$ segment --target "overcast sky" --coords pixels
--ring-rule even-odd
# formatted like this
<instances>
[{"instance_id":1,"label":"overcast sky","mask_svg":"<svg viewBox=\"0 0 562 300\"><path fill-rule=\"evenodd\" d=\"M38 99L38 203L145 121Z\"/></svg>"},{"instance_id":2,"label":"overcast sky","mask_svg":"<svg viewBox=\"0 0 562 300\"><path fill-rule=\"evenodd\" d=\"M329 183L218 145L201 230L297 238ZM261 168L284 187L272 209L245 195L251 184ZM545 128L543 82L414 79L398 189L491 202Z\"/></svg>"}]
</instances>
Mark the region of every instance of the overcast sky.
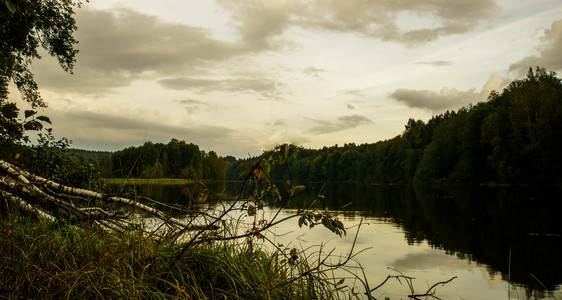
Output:
<instances>
[{"instance_id":1,"label":"overcast sky","mask_svg":"<svg viewBox=\"0 0 562 300\"><path fill-rule=\"evenodd\" d=\"M48 54L32 65L42 94L49 106L43 113L51 117L56 136L73 139L73 147L97 150L117 150L149 141L166 143L172 138L182 139L200 146L202 150L240 157L261 154L262 150L280 143L291 142L310 148L349 143L372 143L401 134L409 118L428 120L433 115L485 100L491 90L501 90L511 80L524 77L529 67L539 65L553 71L562 72L562 0L478 0L464 1L442 0L187 0L144 0L126 1L92 0L77 10L78 59L73 75L66 74Z\"/></svg>"}]
</instances>

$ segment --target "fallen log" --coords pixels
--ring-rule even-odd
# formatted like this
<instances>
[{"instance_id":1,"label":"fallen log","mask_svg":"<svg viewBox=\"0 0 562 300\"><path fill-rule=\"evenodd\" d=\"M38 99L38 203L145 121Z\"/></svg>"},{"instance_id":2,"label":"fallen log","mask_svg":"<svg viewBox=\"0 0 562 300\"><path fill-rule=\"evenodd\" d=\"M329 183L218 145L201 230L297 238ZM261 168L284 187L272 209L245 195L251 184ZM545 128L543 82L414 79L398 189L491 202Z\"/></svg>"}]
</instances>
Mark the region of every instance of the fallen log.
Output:
<instances>
[{"instance_id":1,"label":"fallen log","mask_svg":"<svg viewBox=\"0 0 562 300\"><path fill-rule=\"evenodd\" d=\"M140 202L138 199L131 199L64 185L31 173L3 160L0 160L0 197L5 203L4 208L11 206L51 222L61 219L76 223L99 226L108 231L119 231L143 224L137 213L147 214L157 219L162 223L159 228L165 227L172 230L187 228L190 224L180 220L156 208ZM146 229L151 235L155 230ZM97 206L90 206L93 202Z\"/></svg>"}]
</instances>

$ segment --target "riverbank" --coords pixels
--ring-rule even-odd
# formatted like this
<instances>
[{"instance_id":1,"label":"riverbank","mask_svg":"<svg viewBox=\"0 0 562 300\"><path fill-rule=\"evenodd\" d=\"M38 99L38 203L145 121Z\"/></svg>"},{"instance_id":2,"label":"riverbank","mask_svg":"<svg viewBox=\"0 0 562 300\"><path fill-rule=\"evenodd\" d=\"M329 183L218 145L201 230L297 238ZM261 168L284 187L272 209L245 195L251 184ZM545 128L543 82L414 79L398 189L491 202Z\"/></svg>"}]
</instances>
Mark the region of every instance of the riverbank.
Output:
<instances>
[{"instance_id":1,"label":"riverbank","mask_svg":"<svg viewBox=\"0 0 562 300\"><path fill-rule=\"evenodd\" d=\"M81 229L64 222L47 223L15 212L9 212L0 216L0 298L132 298L162 299L175 297L192 299L225 298L231 299L334 298L332 291L312 277L302 277L292 281L299 266L286 262L279 256L270 254L247 242L201 244L190 248L178 257L179 247L130 231L120 235L112 235L97 229Z\"/></svg>"}]
</instances>

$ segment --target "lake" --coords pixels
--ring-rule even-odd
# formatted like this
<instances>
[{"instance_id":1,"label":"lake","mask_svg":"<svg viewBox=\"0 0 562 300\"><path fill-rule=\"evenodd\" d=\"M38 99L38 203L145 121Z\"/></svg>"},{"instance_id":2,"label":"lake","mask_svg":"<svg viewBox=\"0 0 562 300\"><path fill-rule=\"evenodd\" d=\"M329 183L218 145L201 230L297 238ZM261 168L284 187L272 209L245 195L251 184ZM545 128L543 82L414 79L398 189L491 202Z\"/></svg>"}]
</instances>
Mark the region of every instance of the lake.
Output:
<instances>
[{"instance_id":1,"label":"lake","mask_svg":"<svg viewBox=\"0 0 562 300\"><path fill-rule=\"evenodd\" d=\"M364 271L371 287L375 287L386 279L388 275L398 275L398 271L407 276L414 277L413 283L416 293L422 293L435 283L449 280L455 276L454 280L437 288L437 296L443 299L556 299L562 298L562 196L560 189L551 187L534 188L524 187L442 186L412 185L377 185L350 183L334 183L325 185L321 192L325 197L318 207L328 207L333 211L345 206L339 217L349 229L346 236L340 238L321 226L310 229L297 227L296 218L278 226L268 236L273 242L300 249L323 243L324 251L335 249L334 254L348 255L358 225L362 219L362 223L354 250L366 249L356 257ZM199 191L195 186L136 186L135 192L163 201L187 204L194 199ZM389 280L386 284L374 291L373 296L377 298L406 299L410 291L405 281ZM315 183L306 185L308 190L283 208L282 216L292 214L305 203L311 203L324 185ZM212 190L221 191L231 184L221 182L210 184ZM277 211L275 207L268 207L262 212L266 219Z\"/></svg>"}]
</instances>

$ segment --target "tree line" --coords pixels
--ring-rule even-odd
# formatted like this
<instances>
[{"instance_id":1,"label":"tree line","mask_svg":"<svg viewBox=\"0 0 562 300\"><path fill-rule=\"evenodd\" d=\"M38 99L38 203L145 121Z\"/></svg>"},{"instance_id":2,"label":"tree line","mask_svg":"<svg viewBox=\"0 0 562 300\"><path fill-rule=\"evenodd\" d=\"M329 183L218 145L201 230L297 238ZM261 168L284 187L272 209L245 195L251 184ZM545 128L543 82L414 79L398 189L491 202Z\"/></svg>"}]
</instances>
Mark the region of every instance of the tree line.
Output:
<instances>
[{"instance_id":1,"label":"tree line","mask_svg":"<svg viewBox=\"0 0 562 300\"><path fill-rule=\"evenodd\" d=\"M562 158L559 153L562 146L562 84L556 73L537 67L536 71L530 69L525 79L512 81L502 92L492 92L486 101L434 116L428 121L409 119L403 133L391 139L371 144L356 145L352 143L341 146L324 147L320 149L301 149L297 157L290 165L290 169L279 168L271 171L274 178L287 178L289 171L294 178L303 181L364 181L385 183L447 181L469 183L483 183L490 182L524 184L549 184L562 182L562 172L558 171L562 163ZM227 171L227 178L235 179L251 159L245 159L232 164Z\"/></svg>"},{"instance_id":2,"label":"tree line","mask_svg":"<svg viewBox=\"0 0 562 300\"><path fill-rule=\"evenodd\" d=\"M99 167L102 177L127 178L200 178L221 180L225 179L226 169L225 161L213 151L205 152L200 150L198 145L175 139L166 144L160 143L146 142L141 146L136 147L132 146L103 157L99 163Z\"/></svg>"}]
</instances>

